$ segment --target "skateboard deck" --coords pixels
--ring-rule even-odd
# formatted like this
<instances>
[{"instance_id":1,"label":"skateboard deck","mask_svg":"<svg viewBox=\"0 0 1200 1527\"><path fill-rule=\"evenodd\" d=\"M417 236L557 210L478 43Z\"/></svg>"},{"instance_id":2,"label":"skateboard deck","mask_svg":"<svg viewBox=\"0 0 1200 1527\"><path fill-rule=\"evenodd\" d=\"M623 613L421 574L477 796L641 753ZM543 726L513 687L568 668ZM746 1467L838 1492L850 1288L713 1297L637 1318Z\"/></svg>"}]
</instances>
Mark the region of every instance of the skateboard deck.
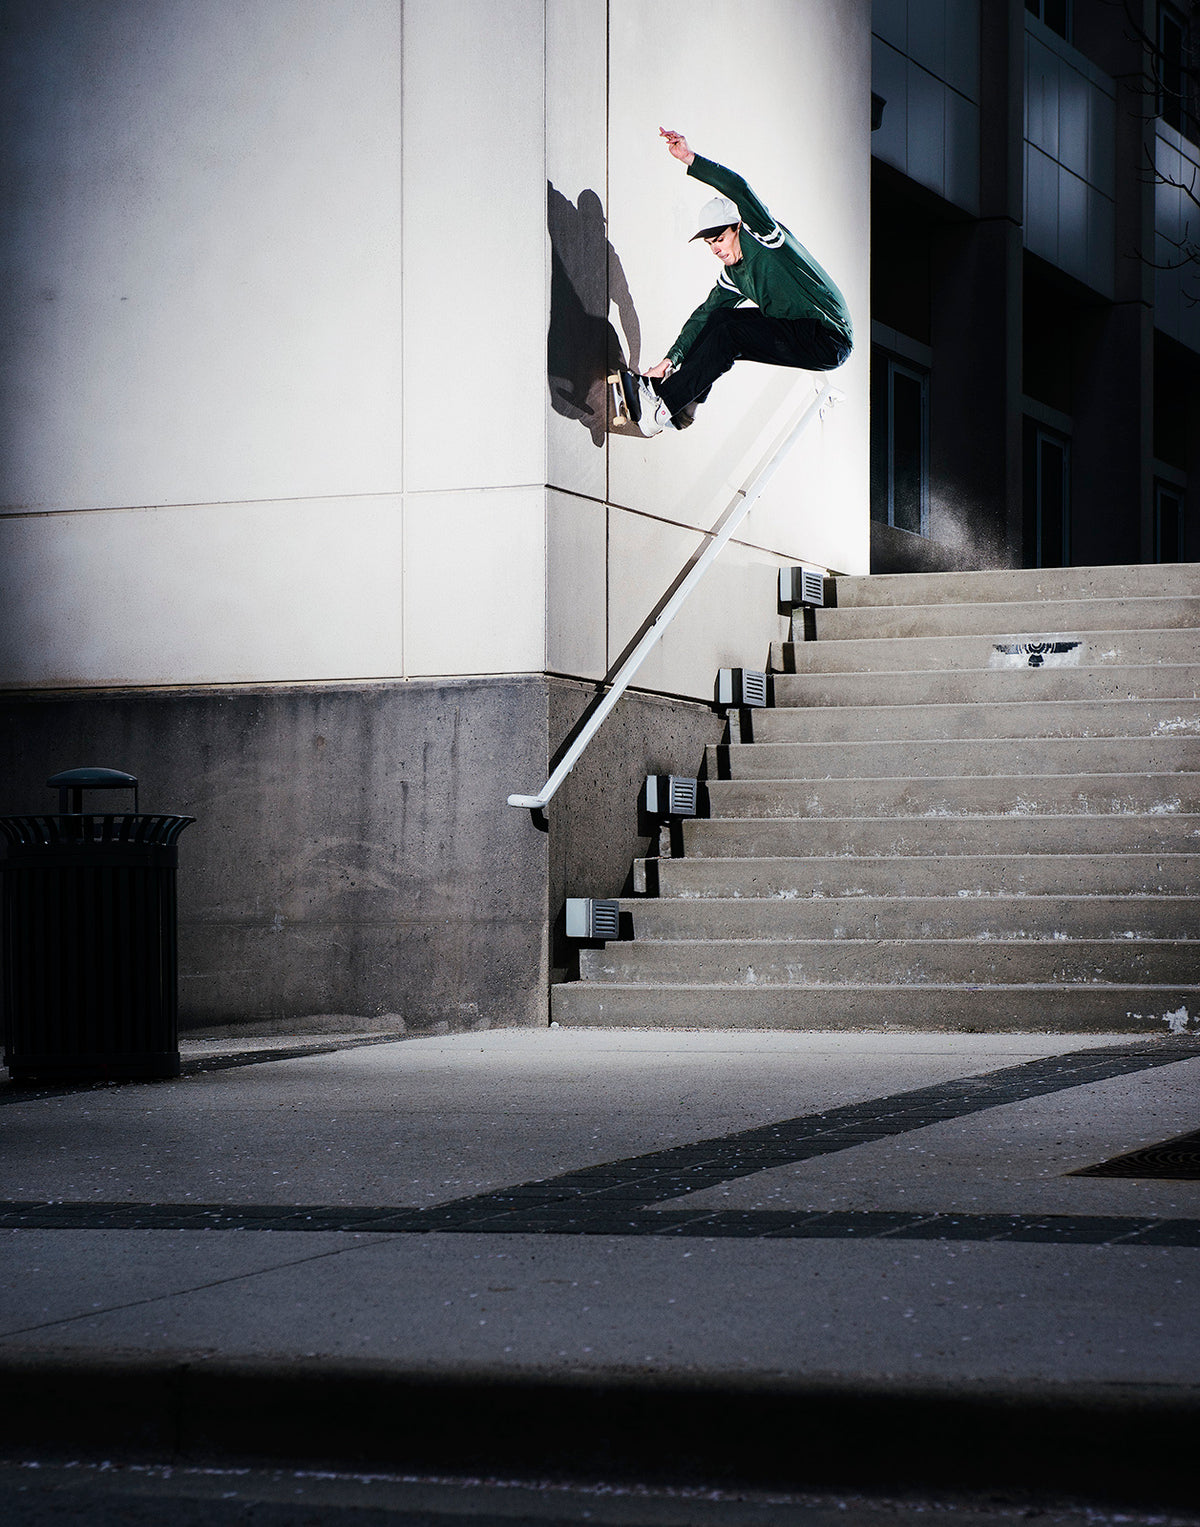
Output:
<instances>
[{"instance_id":1,"label":"skateboard deck","mask_svg":"<svg viewBox=\"0 0 1200 1527\"><path fill-rule=\"evenodd\" d=\"M641 413L641 404L638 392L638 377L633 373L625 369L619 369L610 373L608 378L613 418L615 422L636 427L640 421Z\"/></svg>"}]
</instances>

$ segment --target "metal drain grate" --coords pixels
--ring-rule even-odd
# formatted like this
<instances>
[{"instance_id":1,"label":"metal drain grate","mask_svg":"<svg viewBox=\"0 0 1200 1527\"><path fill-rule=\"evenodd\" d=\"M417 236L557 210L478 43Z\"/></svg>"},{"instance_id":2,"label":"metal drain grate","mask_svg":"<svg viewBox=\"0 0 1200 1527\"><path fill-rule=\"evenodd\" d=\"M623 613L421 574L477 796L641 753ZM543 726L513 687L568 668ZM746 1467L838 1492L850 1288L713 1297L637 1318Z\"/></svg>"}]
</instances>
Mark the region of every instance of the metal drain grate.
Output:
<instances>
[{"instance_id":1,"label":"metal drain grate","mask_svg":"<svg viewBox=\"0 0 1200 1527\"><path fill-rule=\"evenodd\" d=\"M1116 1178L1149 1178L1200 1181L1200 1131L1162 1142L1075 1172L1069 1175Z\"/></svg>"}]
</instances>

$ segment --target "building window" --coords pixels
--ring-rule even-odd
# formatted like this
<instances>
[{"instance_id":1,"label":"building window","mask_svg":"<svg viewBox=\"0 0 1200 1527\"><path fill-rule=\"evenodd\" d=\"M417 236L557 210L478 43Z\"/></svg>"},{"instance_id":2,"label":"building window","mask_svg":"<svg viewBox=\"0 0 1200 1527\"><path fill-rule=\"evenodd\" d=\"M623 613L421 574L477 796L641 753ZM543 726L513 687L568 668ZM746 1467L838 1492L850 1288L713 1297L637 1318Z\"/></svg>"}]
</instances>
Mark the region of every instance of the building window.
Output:
<instances>
[{"instance_id":1,"label":"building window","mask_svg":"<svg viewBox=\"0 0 1200 1527\"><path fill-rule=\"evenodd\" d=\"M1033 567L1066 567L1070 561L1070 442L1066 437L1039 425L1034 425L1030 442L1031 448L1027 461L1029 502L1027 523Z\"/></svg>"},{"instance_id":2,"label":"building window","mask_svg":"<svg viewBox=\"0 0 1200 1527\"><path fill-rule=\"evenodd\" d=\"M1026 10L1067 41L1071 40L1072 0L1026 0Z\"/></svg>"},{"instance_id":3,"label":"building window","mask_svg":"<svg viewBox=\"0 0 1200 1527\"><path fill-rule=\"evenodd\" d=\"M1158 9L1157 44L1157 113L1165 123L1188 138L1197 139L1196 104L1196 70L1192 52L1191 30L1184 14L1171 5L1161 4Z\"/></svg>"},{"instance_id":4,"label":"building window","mask_svg":"<svg viewBox=\"0 0 1200 1527\"><path fill-rule=\"evenodd\" d=\"M1183 491L1178 487L1159 481L1155 486L1154 559L1158 562L1181 562L1185 560L1184 533L1184 506Z\"/></svg>"},{"instance_id":5,"label":"building window","mask_svg":"<svg viewBox=\"0 0 1200 1527\"><path fill-rule=\"evenodd\" d=\"M928 535L929 501L929 457L928 374L913 364L903 362L877 348L873 352L871 438L871 485L872 519L914 534Z\"/></svg>"}]
</instances>

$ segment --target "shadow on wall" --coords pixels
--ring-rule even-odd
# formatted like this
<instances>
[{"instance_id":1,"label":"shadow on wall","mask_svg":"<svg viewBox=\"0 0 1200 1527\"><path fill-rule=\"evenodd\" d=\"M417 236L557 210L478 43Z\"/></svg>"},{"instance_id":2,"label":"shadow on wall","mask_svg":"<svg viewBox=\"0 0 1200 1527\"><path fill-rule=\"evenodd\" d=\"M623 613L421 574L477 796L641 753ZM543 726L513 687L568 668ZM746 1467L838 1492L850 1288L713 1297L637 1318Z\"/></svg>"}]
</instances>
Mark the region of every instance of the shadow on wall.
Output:
<instances>
[{"instance_id":1,"label":"shadow on wall","mask_svg":"<svg viewBox=\"0 0 1200 1527\"><path fill-rule=\"evenodd\" d=\"M547 219L552 253L550 316L547 348L548 378L552 407L562 416L580 422L590 431L594 445L601 446L608 428L607 374L622 366L637 370L640 347L640 325L621 262L607 238L602 200L590 189L580 192L577 206L548 183ZM614 304L628 350L627 356L608 311Z\"/></svg>"}]
</instances>

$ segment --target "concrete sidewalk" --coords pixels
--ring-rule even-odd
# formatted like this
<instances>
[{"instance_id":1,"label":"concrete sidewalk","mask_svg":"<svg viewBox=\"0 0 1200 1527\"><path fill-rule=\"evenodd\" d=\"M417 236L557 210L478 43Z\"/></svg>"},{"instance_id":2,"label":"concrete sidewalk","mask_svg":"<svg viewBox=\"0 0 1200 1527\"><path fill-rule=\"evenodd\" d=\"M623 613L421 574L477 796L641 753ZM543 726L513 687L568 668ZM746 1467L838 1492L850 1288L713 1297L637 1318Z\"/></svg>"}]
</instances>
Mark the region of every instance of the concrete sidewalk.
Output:
<instances>
[{"instance_id":1,"label":"concrete sidewalk","mask_svg":"<svg viewBox=\"0 0 1200 1527\"><path fill-rule=\"evenodd\" d=\"M512 1030L396 1042L331 1040L324 1053L291 1054L268 1043L188 1043L181 1081L42 1094L0 1089L0 1381L8 1446L88 1446L166 1456L299 1456L448 1470L510 1468L614 1477L744 1480L792 1486L1019 1488L1149 1503L1195 1504L1191 1460L1200 1412L1200 1181L1072 1174L1199 1127L1200 1042L1171 1036L931 1035Z\"/></svg>"}]
</instances>

